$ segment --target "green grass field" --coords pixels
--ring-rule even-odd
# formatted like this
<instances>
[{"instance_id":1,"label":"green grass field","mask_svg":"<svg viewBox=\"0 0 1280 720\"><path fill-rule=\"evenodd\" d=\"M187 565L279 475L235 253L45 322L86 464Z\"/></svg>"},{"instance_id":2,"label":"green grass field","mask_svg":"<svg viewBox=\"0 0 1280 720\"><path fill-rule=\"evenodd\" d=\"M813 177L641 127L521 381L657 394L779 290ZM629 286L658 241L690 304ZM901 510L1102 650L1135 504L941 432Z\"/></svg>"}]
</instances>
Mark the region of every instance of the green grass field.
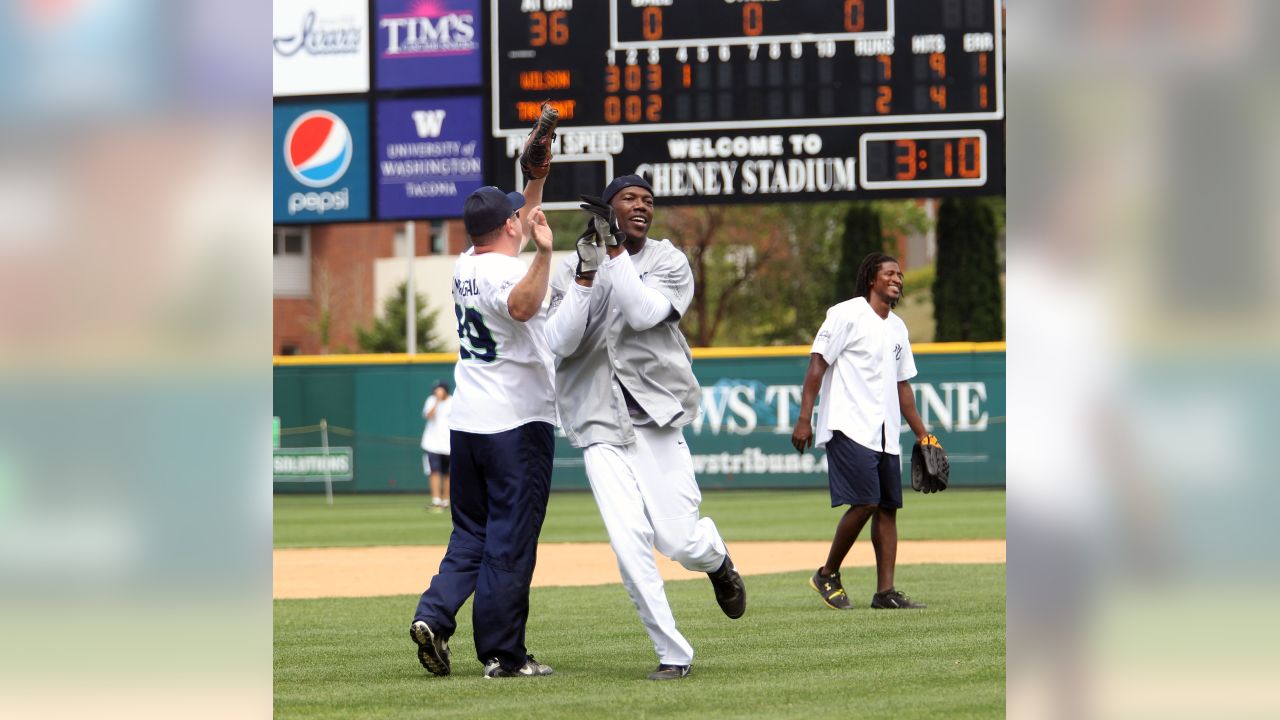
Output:
<instances>
[{"instance_id":1,"label":"green grass field","mask_svg":"<svg viewBox=\"0 0 1280 720\"><path fill-rule=\"evenodd\" d=\"M714 601L709 583L701 580L670 582L666 588L681 628L695 647L694 673L685 680L656 684L643 679L657 664L653 650L623 589L617 585L575 588L534 588L527 637L531 653L557 670L554 676L532 679L484 680L471 643L470 603L459 616L459 629L452 643L454 675L438 679L419 667L407 629L417 597L276 601L275 606L275 717L313 720L371 718L725 718L999 718L1004 716L1004 565L924 565L899 568L899 585L931 607L920 611L874 611L865 607L875 579L871 568L849 568L844 579L859 608L841 612L827 609L807 585L806 572L747 577L750 602L747 615L735 622L723 617Z\"/></svg>"},{"instance_id":2,"label":"green grass field","mask_svg":"<svg viewBox=\"0 0 1280 720\"><path fill-rule=\"evenodd\" d=\"M865 718L994 718L1004 717L1004 565L908 565L897 568L897 585L930 608L920 611L873 611L866 607L874 587L874 568L845 568L844 580L857 609L840 613L826 608L807 584L808 572L747 576L749 607L746 617L732 622L721 614L705 579L667 582L667 592L681 629L696 648L693 676L676 682L655 683L644 680L658 660L621 585L533 589L527 644L538 659L556 668L555 676L534 679L484 680L471 640L470 603L463 608L452 644L455 675L436 679L420 667L407 631L417 596L275 601L274 606L275 717L307 720L381 718L795 718L842 716ZM449 516L423 510L428 498L420 495L338 496L331 508L321 496L288 495L275 498L275 547L447 544ZM703 513L714 518L728 543L740 540L829 540L841 510L830 508L826 491L717 491L704 493ZM981 539L1005 537L1003 491L955 490L926 497L909 492L899 522L901 539ZM542 542L607 541L590 493L558 493L551 496Z\"/></svg>"},{"instance_id":3,"label":"green grass field","mask_svg":"<svg viewBox=\"0 0 1280 720\"><path fill-rule=\"evenodd\" d=\"M284 495L274 498L274 547L320 547L395 545L446 545L451 529L448 515L428 512L429 498L421 495L337 495L332 507L319 495ZM713 518L726 540L764 541L829 540L843 508L831 509L827 490L798 490L776 491L704 491L703 514ZM927 496L907 491L898 520L901 540L990 539L1005 537L1005 493L1000 490L955 490ZM552 493L541 538L542 542L607 542L607 536L590 492Z\"/></svg>"}]
</instances>

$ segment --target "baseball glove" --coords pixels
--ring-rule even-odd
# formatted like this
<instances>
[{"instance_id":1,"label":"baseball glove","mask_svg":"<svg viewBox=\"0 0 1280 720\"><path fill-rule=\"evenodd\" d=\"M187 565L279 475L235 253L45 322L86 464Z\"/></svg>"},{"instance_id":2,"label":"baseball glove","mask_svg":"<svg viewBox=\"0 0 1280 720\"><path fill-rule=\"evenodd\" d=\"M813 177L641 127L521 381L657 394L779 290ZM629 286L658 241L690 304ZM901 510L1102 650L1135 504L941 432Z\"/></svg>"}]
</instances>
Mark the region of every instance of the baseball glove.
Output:
<instances>
[{"instance_id":1,"label":"baseball glove","mask_svg":"<svg viewBox=\"0 0 1280 720\"><path fill-rule=\"evenodd\" d=\"M587 274L596 272L607 258L606 252L601 244L597 226L598 218L593 215L587 221L585 230L576 241L576 249L578 257L578 262L576 270L576 275L581 277Z\"/></svg>"},{"instance_id":2,"label":"baseball glove","mask_svg":"<svg viewBox=\"0 0 1280 720\"><path fill-rule=\"evenodd\" d=\"M551 154L551 145L556 136L555 131L559 118L559 112L545 101L542 106L542 111L519 158L519 163L526 184L530 179L543 179L550 173Z\"/></svg>"},{"instance_id":3,"label":"baseball glove","mask_svg":"<svg viewBox=\"0 0 1280 720\"><path fill-rule=\"evenodd\" d=\"M949 461L945 452L934 435L928 434L922 440L915 443L912 450L911 479L913 490L927 494L945 490L949 482Z\"/></svg>"},{"instance_id":4,"label":"baseball glove","mask_svg":"<svg viewBox=\"0 0 1280 720\"><path fill-rule=\"evenodd\" d=\"M625 235L618 225L616 217L611 207L595 196L583 195L579 197L584 201L579 207L589 214L589 229L593 226L602 246L617 246L625 239Z\"/></svg>"}]
</instances>

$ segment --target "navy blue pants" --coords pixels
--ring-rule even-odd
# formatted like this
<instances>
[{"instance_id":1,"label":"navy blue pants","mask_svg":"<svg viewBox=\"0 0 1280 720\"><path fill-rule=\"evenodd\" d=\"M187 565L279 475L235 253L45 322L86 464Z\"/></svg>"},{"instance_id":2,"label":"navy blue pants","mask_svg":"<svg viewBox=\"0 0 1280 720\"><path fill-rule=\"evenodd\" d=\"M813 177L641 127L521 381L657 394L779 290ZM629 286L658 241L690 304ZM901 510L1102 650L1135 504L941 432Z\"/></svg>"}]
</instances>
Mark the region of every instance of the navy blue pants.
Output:
<instances>
[{"instance_id":1,"label":"navy blue pants","mask_svg":"<svg viewBox=\"0 0 1280 720\"><path fill-rule=\"evenodd\" d=\"M437 575L433 577L416 610L415 620L425 620L435 632L447 638L456 631L456 613L474 592L473 615L474 638L477 656L482 663L496 657L505 669L516 670L526 662L525 631L529 607L529 588L536 560L537 544L547 506L554 451L554 429L550 423L532 422L502 433L478 434L451 430L451 511L454 530Z\"/></svg>"}]
</instances>

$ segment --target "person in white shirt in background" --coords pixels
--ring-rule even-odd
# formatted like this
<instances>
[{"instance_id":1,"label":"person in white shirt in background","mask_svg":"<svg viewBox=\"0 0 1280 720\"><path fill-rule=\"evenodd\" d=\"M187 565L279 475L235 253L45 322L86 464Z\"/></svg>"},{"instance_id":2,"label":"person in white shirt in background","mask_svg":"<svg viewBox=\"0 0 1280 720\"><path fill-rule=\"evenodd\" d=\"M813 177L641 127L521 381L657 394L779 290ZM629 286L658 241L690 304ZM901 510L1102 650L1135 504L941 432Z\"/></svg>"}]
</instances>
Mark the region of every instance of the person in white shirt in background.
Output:
<instances>
[{"instance_id":1,"label":"person in white shirt in background","mask_svg":"<svg viewBox=\"0 0 1280 720\"><path fill-rule=\"evenodd\" d=\"M422 415L426 423L421 441L421 447L423 451L423 471L428 475L432 497L430 509L437 512L441 512L450 506L449 495L450 447L449 424L448 420L452 404L448 383L439 380L433 387L432 393L425 402Z\"/></svg>"},{"instance_id":2,"label":"person in white shirt in background","mask_svg":"<svg viewBox=\"0 0 1280 720\"><path fill-rule=\"evenodd\" d=\"M811 419L819 388L822 399L817 418L816 447L827 449L829 484L832 507L850 505L838 524L827 560L810 579L810 585L832 609L848 609L852 607L840 580L839 567L869 519L877 569L877 589L870 606L876 609L907 609L924 608L893 587L898 542L896 513L902 507L900 430L903 417L919 440L929 435L916 409L913 393L908 380L917 374L905 323L892 310L902 296L903 274L895 258L874 252L864 259L858 272L853 298L831 307L815 339L803 385L799 414L791 442L801 454L816 441Z\"/></svg>"}]
</instances>

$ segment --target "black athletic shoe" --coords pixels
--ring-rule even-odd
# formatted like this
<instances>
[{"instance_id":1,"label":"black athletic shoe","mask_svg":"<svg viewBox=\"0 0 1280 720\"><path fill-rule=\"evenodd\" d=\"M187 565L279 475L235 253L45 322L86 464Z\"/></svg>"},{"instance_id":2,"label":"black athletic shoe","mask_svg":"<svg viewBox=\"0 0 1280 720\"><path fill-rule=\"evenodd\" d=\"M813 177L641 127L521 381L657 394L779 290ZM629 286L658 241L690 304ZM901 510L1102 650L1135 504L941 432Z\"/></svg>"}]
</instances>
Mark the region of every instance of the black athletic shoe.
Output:
<instances>
[{"instance_id":1,"label":"black athletic shoe","mask_svg":"<svg viewBox=\"0 0 1280 720\"><path fill-rule=\"evenodd\" d=\"M736 570L728 554L718 570L707 573L712 583L717 601L723 612L731 619L738 619L745 613L746 605L746 594L745 585L740 575Z\"/></svg>"},{"instance_id":2,"label":"black athletic shoe","mask_svg":"<svg viewBox=\"0 0 1280 720\"><path fill-rule=\"evenodd\" d=\"M882 592L878 592L874 594L871 602L870 607L874 609L922 609L927 607L926 605L914 602L900 591L892 588L890 590Z\"/></svg>"},{"instance_id":3,"label":"black athletic shoe","mask_svg":"<svg viewBox=\"0 0 1280 720\"><path fill-rule=\"evenodd\" d=\"M850 609L852 606L841 583L839 572L835 572L828 576L821 575L820 568L810 579L809 583L812 588L819 593L825 604L833 609L842 610Z\"/></svg>"},{"instance_id":4,"label":"black athletic shoe","mask_svg":"<svg viewBox=\"0 0 1280 720\"><path fill-rule=\"evenodd\" d=\"M425 621L417 620L411 624L410 633L411 637L418 647L418 658L422 666L434 675L441 676L447 676L451 673L450 656L447 640L436 634Z\"/></svg>"},{"instance_id":5,"label":"black athletic shoe","mask_svg":"<svg viewBox=\"0 0 1280 720\"><path fill-rule=\"evenodd\" d=\"M682 665L660 664L656 670L648 675L648 679L656 681L680 679L689 675L691 670L691 665Z\"/></svg>"},{"instance_id":6,"label":"black athletic shoe","mask_svg":"<svg viewBox=\"0 0 1280 720\"><path fill-rule=\"evenodd\" d=\"M484 678L488 679L497 678L526 677L545 676L553 674L553 669L549 666L537 662L530 654L524 665L514 671L503 669L497 659L492 659L485 664Z\"/></svg>"}]
</instances>

